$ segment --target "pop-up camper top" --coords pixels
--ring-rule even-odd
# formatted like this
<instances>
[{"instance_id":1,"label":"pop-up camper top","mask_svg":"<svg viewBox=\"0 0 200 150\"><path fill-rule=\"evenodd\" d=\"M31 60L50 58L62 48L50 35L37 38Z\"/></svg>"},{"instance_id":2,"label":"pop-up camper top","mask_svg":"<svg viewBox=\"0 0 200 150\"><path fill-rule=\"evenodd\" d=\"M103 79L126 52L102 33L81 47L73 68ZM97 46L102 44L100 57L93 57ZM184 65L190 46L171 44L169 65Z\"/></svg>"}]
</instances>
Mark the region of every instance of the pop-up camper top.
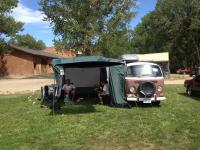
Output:
<instances>
[{"instance_id":1,"label":"pop-up camper top","mask_svg":"<svg viewBox=\"0 0 200 150\"><path fill-rule=\"evenodd\" d=\"M121 56L120 59L124 61L126 63L130 63L139 61L139 59L137 55L133 54L125 54Z\"/></svg>"}]
</instances>

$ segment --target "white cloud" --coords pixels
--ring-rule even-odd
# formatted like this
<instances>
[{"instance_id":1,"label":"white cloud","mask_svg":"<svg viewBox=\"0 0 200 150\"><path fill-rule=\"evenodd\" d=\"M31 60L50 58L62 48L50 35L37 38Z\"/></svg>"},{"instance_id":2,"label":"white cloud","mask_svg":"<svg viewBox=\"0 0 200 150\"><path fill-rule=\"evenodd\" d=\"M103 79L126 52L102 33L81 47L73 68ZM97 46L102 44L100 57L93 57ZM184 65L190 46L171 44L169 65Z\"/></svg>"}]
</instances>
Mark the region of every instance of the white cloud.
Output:
<instances>
[{"instance_id":1,"label":"white cloud","mask_svg":"<svg viewBox=\"0 0 200 150\"><path fill-rule=\"evenodd\" d=\"M43 15L42 12L37 10L34 10L25 6L20 2L19 2L17 7L13 9L12 16L16 19L14 20L20 21L24 23L49 23L45 21L43 21L44 16L45 17L44 13Z\"/></svg>"}]
</instances>

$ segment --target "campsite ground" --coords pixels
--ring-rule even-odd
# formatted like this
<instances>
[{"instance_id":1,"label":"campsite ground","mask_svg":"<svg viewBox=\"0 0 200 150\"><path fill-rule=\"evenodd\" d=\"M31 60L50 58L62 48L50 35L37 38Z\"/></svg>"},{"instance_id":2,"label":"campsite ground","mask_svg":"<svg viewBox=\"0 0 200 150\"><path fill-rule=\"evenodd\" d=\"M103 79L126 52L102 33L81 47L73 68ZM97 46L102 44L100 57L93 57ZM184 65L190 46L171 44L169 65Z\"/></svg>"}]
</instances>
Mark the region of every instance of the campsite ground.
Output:
<instances>
[{"instance_id":1,"label":"campsite ground","mask_svg":"<svg viewBox=\"0 0 200 150\"><path fill-rule=\"evenodd\" d=\"M132 109L120 108L114 108L96 104L90 100L76 105L69 105L64 107L53 116L51 110L44 108L40 108L40 103L37 99L37 93L27 94L0 95L0 116L1 120L0 127L0 149L81 149L85 150L92 149L106 149L110 150L133 149L135 150L140 149L148 150L153 149L172 149L200 149L199 139L200 141L200 98L196 97L191 98L186 96L182 85L166 85L166 92L167 100L161 103L160 107L149 105L145 105L133 106Z\"/></svg>"},{"instance_id":2,"label":"campsite ground","mask_svg":"<svg viewBox=\"0 0 200 150\"><path fill-rule=\"evenodd\" d=\"M52 84L54 83L53 76L52 74L48 75L44 74L45 75L38 75L27 77L16 77L0 79L0 94L20 93L26 93L32 91L40 90L40 87L48 84ZM165 80L165 84L182 84L184 83L184 79L189 77L186 75L180 75L172 74L169 79L167 79Z\"/></svg>"},{"instance_id":3,"label":"campsite ground","mask_svg":"<svg viewBox=\"0 0 200 150\"><path fill-rule=\"evenodd\" d=\"M31 93L29 92L40 90L41 87L45 85L53 84L54 83L53 74L40 74L42 75L25 76L15 76L4 78L0 78L0 94L6 94L23 93Z\"/></svg>"}]
</instances>

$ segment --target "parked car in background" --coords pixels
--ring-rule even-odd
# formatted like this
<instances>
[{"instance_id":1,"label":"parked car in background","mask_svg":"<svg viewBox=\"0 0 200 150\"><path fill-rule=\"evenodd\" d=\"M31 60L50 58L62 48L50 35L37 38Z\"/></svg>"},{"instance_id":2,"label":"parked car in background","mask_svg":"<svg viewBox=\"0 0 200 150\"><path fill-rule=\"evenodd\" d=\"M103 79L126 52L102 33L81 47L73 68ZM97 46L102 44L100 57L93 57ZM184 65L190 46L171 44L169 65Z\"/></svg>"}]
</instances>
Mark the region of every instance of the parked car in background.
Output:
<instances>
[{"instance_id":1,"label":"parked car in background","mask_svg":"<svg viewBox=\"0 0 200 150\"><path fill-rule=\"evenodd\" d=\"M190 73L190 76L196 75L200 75L200 67L195 67L194 69L193 67Z\"/></svg>"},{"instance_id":2,"label":"parked car in background","mask_svg":"<svg viewBox=\"0 0 200 150\"><path fill-rule=\"evenodd\" d=\"M195 93L200 92L200 75L196 75L195 77L186 79L184 83L184 85L186 89L186 94L189 96L191 96Z\"/></svg>"},{"instance_id":3,"label":"parked car in background","mask_svg":"<svg viewBox=\"0 0 200 150\"><path fill-rule=\"evenodd\" d=\"M186 68L179 69L175 72L178 74L190 74L192 70L191 67L184 67Z\"/></svg>"}]
</instances>

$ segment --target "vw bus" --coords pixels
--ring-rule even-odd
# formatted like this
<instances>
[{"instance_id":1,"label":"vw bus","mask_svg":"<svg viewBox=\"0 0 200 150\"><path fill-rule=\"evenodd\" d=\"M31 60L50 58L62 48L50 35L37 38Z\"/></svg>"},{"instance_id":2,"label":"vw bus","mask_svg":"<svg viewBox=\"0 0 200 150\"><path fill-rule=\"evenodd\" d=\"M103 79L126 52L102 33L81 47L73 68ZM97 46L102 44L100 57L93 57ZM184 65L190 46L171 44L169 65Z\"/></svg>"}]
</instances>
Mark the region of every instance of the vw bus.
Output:
<instances>
[{"instance_id":1,"label":"vw bus","mask_svg":"<svg viewBox=\"0 0 200 150\"><path fill-rule=\"evenodd\" d=\"M147 62L139 62L135 56L134 59L136 61L126 61L127 63L127 74L125 78L125 81L127 101L141 102L146 103L154 103L159 105L161 100L162 101L166 99L164 95L164 78L163 73L161 68L158 64Z\"/></svg>"}]
</instances>

